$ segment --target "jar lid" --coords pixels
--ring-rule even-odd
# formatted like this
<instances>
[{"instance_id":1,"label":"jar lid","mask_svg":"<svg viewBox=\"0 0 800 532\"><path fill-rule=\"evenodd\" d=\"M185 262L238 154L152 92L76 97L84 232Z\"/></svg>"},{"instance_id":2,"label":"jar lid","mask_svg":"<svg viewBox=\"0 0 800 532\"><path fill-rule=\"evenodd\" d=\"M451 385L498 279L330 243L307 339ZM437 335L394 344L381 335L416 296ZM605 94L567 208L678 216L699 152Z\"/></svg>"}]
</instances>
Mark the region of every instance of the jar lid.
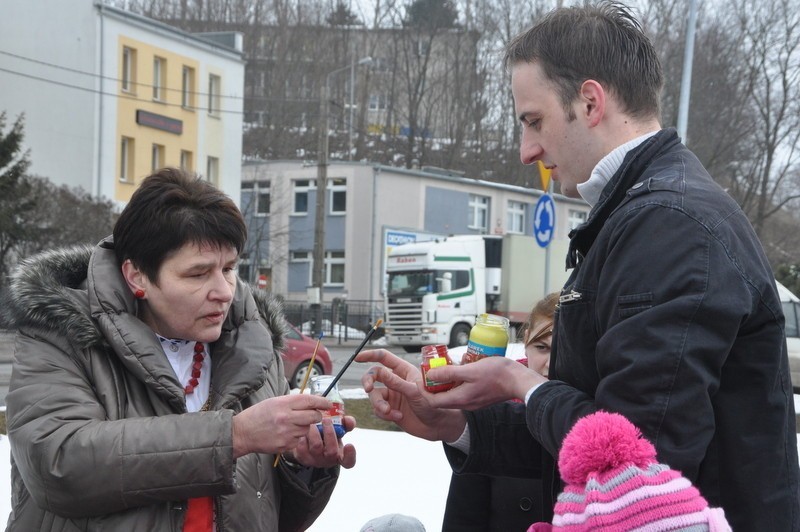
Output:
<instances>
[{"instance_id":1,"label":"jar lid","mask_svg":"<svg viewBox=\"0 0 800 532\"><path fill-rule=\"evenodd\" d=\"M479 315L478 320L479 323L492 326L507 328L509 327L509 322L508 318L501 316L493 314L484 313Z\"/></svg>"}]
</instances>

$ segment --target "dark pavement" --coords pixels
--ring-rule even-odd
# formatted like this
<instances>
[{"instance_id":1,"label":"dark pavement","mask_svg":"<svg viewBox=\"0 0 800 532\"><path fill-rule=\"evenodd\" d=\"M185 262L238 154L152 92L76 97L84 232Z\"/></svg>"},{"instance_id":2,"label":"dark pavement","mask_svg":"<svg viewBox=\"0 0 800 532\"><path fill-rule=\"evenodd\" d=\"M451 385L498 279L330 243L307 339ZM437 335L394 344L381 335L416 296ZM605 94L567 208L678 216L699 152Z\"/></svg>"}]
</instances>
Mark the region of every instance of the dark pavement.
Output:
<instances>
[{"instance_id":1,"label":"dark pavement","mask_svg":"<svg viewBox=\"0 0 800 532\"><path fill-rule=\"evenodd\" d=\"M333 365L333 374L337 374L353 354L360 344L360 341L350 341L339 343L334 340L327 342L323 339L324 344L330 353ZM357 388L361 388L361 377L372 364L353 362L347 369L339 382L339 389ZM420 362L420 357L419 353L406 353L400 346L384 345L372 345L368 343L363 350L384 348L401 357L415 365Z\"/></svg>"}]
</instances>

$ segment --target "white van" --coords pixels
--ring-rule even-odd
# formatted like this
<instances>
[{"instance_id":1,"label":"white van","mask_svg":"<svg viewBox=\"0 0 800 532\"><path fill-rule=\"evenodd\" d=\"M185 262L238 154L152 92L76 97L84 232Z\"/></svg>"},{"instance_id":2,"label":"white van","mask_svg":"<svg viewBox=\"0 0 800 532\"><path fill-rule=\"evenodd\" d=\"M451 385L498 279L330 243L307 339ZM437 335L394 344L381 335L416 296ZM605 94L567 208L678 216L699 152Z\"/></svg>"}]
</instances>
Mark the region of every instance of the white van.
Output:
<instances>
[{"instance_id":1,"label":"white van","mask_svg":"<svg viewBox=\"0 0 800 532\"><path fill-rule=\"evenodd\" d=\"M800 317L800 299L779 282L776 282L785 316L785 331L787 343L789 363L792 384L795 393L800 393L800 328L798 324Z\"/></svg>"}]
</instances>

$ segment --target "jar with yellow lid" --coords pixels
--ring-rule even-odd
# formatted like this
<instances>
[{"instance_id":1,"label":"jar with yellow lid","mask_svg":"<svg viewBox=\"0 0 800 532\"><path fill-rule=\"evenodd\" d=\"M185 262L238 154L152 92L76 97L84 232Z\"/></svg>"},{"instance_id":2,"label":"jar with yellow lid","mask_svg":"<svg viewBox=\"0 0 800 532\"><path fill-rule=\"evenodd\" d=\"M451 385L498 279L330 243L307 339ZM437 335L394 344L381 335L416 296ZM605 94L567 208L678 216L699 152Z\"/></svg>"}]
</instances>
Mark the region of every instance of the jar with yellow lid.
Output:
<instances>
[{"instance_id":1,"label":"jar with yellow lid","mask_svg":"<svg viewBox=\"0 0 800 532\"><path fill-rule=\"evenodd\" d=\"M509 338L509 320L504 317L491 314L482 314L477 317L475 326L471 329L466 353L462 359L462 363L468 363L476 361L489 356L505 356L507 346Z\"/></svg>"}]
</instances>

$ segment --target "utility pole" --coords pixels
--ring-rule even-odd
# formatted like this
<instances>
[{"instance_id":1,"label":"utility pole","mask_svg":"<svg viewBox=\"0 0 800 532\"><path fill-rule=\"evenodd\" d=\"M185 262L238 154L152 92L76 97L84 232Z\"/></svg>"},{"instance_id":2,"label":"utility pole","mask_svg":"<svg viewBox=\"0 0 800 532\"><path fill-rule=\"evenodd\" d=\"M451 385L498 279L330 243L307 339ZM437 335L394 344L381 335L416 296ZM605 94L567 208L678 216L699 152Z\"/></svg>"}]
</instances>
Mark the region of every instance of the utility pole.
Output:
<instances>
[{"instance_id":1,"label":"utility pole","mask_svg":"<svg viewBox=\"0 0 800 532\"><path fill-rule=\"evenodd\" d=\"M351 55L350 75L349 94L349 110L348 133L348 159L350 162L353 158L353 135L354 129L353 125L354 115L354 97L355 75L355 69L356 63L354 55Z\"/></svg>"},{"instance_id":2,"label":"utility pole","mask_svg":"<svg viewBox=\"0 0 800 532\"><path fill-rule=\"evenodd\" d=\"M697 14L697 0L691 0L687 26L683 68L680 95L679 108L677 126L678 134L684 144L688 144L688 115L692 74L693 64L693 55Z\"/></svg>"},{"instance_id":3,"label":"utility pole","mask_svg":"<svg viewBox=\"0 0 800 532\"><path fill-rule=\"evenodd\" d=\"M321 86L320 97L320 120L318 144L318 159L316 193L316 208L314 238L313 261L311 306L314 313L314 328L313 335L317 336L322 330L322 295L324 279L324 262L325 206L327 178L328 153L329 149L328 142L329 105L328 86L327 80Z\"/></svg>"},{"instance_id":4,"label":"utility pole","mask_svg":"<svg viewBox=\"0 0 800 532\"><path fill-rule=\"evenodd\" d=\"M329 130L330 80L332 76L347 69L351 69L351 78L354 77L354 66L366 65L371 63L372 59L368 56L348 66L333 70L326 75L320 89L320 111L318 145L318 159L316 193L316 210L313 255L312 286L307 295L313 314L315 324L312 331L315 336L322 332L322 314L323 292L325 265L325 222L326 212L325 205L327 190L327 173L329 146Z\"/></svg>"}]
</instances>

